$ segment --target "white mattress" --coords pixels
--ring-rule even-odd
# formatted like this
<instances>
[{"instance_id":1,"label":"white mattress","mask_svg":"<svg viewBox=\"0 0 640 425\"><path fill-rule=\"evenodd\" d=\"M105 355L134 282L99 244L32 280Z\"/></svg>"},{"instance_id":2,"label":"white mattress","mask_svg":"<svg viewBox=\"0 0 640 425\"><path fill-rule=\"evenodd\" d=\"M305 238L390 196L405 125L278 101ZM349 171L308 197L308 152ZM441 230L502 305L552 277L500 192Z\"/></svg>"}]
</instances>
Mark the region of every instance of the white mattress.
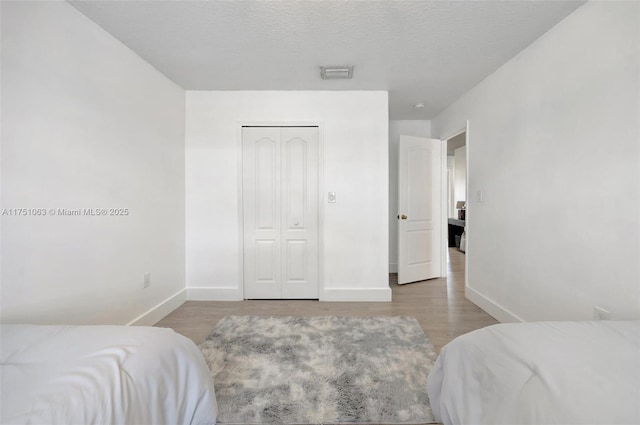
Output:
<instances>
[{"instance_id":1,"label":"white mattress","mask_svg":"<svg viewBox=\"0 0 640 425\"><path fill-rule=\"evenodd\" d=\"M435 418L446 424L640 424L640 321L596 321L590 322L544 322L494 325L457 338L443 348L428 378L428 393Z\"/></svg>"},{"instance_id":2,"label":"white mattress","mask_svg":"<svg viewBox=\"0 0 640 425\"><path fill-rule=\"evenodd\" d=\"M212 424L216 421L217 408L212 377L203 357L193 342L170 329L142 327L106 326L56 326L4 325L0 328L1 386L1 422L13 424Z\"/></svg>"}]
</instances>

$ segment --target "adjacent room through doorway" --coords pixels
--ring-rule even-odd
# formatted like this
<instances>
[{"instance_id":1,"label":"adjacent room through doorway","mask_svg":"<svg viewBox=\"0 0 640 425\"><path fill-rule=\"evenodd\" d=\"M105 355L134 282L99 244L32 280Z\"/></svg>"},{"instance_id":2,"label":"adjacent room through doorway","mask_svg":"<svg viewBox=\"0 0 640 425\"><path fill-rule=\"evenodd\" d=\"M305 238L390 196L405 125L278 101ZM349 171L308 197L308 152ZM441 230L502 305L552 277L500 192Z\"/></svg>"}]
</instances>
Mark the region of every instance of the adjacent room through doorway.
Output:
<instances>
[{"instance_id":1,"label":"adjacent room through doorway","mask_svg":"<svg viewBox=\"0 0 640 425\"><path fill-rule=\"evenodd\" d=\"M467 250L467 192L468 182L467 141L467 131L465 130L446 140L447 158L447 213L448 255L447 266L449 272L462 273L462 279L466 282L465 254Z\"/></svg>"}]
</instances>

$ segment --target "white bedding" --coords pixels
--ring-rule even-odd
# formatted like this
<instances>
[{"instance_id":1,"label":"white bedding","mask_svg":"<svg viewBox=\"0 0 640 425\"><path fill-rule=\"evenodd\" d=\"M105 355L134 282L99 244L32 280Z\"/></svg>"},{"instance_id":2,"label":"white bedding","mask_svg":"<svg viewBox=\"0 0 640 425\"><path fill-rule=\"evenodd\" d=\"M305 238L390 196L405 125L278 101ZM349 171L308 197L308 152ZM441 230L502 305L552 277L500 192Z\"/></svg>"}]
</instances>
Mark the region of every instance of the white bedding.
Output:
<instances>
[{"instance_id":1,"label":"white bedding","mask_svg":"<svg viewBox=\"0 0 640 425\"><path fill-rule=\"evenodd\" d=\"M56 326L4 325L0 328L1 386L1 423L13 424L214 424L216 419L217 408L212 377L203 357L193 342L170 329L143 327L105 326Z\"/></svg>"},{"instance_id":2,"label":"white bedding","mask_svg":"<svg viewBox=\"0 0 640 425\"><path fill-rule=\"evenodd\" d=\"M428 392L435 417L446 425L453 424L640 424L640 321L596 321L590 322L543 322L494 325L457 338L443 348L428 378Z\"/></svg>"}]
</instances>

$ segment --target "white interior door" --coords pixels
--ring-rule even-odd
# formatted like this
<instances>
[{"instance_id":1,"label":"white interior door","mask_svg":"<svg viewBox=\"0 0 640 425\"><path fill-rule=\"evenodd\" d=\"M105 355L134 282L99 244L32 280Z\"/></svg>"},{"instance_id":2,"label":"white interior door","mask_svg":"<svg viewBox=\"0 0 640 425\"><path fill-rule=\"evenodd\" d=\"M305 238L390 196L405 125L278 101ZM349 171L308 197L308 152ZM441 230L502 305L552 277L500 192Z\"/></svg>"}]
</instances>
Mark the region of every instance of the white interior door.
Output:
<instances>
[{"instance_id":1,"label":"white interior door","mask_svg":"<svg viewBox=\"0 0 640 425\"><path fill-rule=\"evenodd\" d=\"M244 281L245 299L260 299L319 298L318 281L318 127L243 127L242 135L243 145L243 213L244 235Z\"/></svg>"},{"instance_id":2,"label":"white interior door","mask_svg":"<svg viewBox=\"0 0 640 425\"><path fill-rule=\"evenodd\" d=\"M442 227L441 221L442 183L441 156L442 142L438 140L408 136L400 136L399 152L398 249L398 283L402 284L439 277L441 270L441 249Z\"/></svg>"}]
</instances>

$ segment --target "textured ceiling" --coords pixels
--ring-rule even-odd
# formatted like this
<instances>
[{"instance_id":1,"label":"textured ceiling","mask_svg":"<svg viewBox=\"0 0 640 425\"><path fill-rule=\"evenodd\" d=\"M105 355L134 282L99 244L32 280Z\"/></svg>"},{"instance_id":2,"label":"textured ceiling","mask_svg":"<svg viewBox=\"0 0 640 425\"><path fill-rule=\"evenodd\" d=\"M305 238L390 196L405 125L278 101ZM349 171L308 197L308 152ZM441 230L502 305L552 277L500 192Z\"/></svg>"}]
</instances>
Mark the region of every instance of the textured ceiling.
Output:
<instances>
[{"instance_id":1,"label":"textured ceiling","mask_svg":"<svg viewBox=\"0 0 640 425\"><path fill-rule=\"evenodd\" d=\"M395 119L430 119L503 64L583 3L579 1L254 1L154 1L81 0L69 2L183 88L189 90L388 90L390 98L390 118ZM322 80L319 75L320 65L354 65L354 78L350 80ZM426 107L418 111L412 106L420 101Z\"/></svg>"}]
</instances>

